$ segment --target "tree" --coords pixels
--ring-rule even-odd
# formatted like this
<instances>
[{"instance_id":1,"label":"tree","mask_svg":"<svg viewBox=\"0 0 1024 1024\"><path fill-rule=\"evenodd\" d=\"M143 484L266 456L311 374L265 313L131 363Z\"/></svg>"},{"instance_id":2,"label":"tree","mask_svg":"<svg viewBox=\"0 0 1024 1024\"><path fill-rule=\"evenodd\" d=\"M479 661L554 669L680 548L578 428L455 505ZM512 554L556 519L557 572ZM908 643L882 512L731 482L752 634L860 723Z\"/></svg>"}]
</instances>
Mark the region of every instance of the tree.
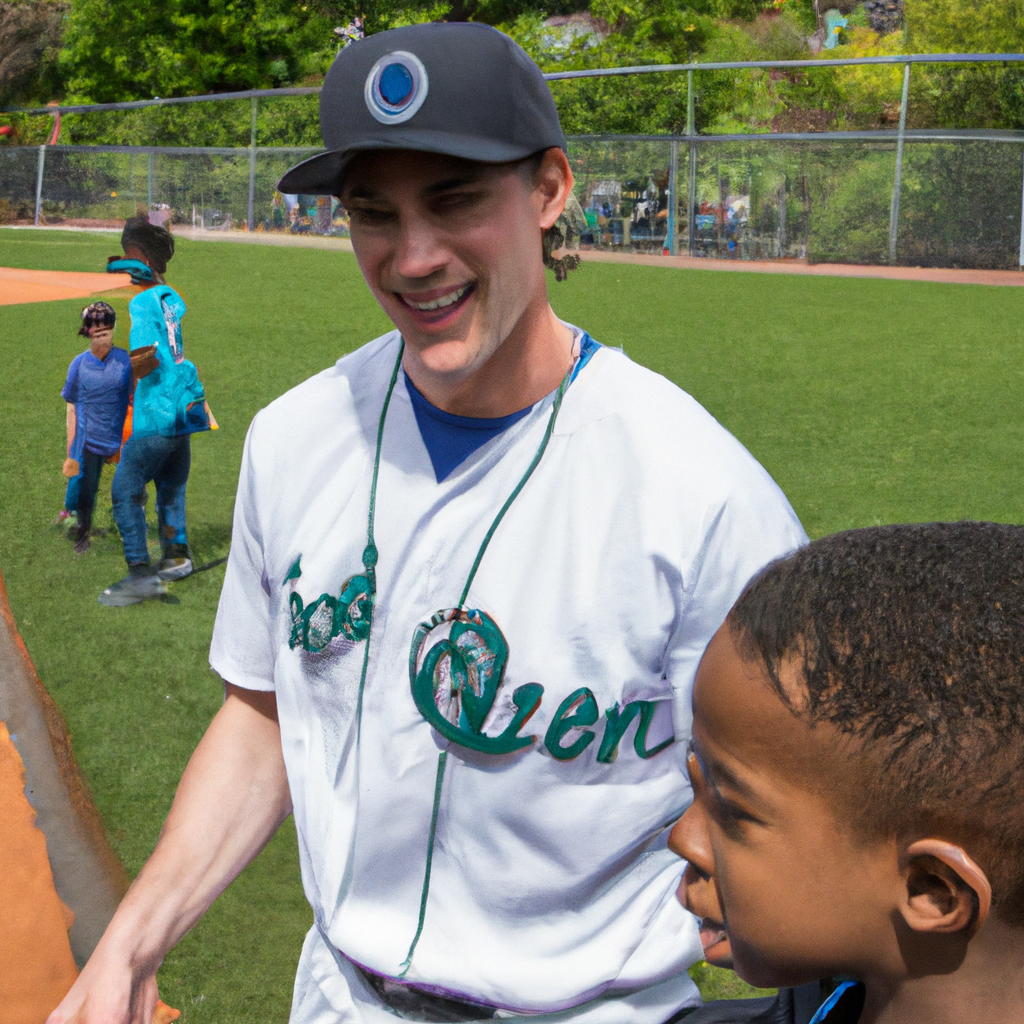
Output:
<instances>
[{"instance_id":1,"label":"tree","mask_svg":"<svg viewBox=\"0 0 1024 1024\"><path fill-rule=\"evenodd\" d=\"M30 0L30 2L0 2L0 106L13 105L26 101L50 99L52 90L57 86L56 61L64 20L70 5L59 0Z\"/></svg>"},{"instance_id":2,"label":"tree","mask_svg":"<svg viewBox=\"0 0 1024 1024\"><path fill-rule=\"evenodd\" d=\"M1024 129L1024 67L1017 65L950 65L915 69L908 115L914 125ZM1024 42L1024 0L913 0L906 9L908 41L914 52L1019 52Z\"/></svg>"},{"instance_id":3,"label":"tree","mask_svg":"<svg viewBox=\"0 0 1024 1024\"><path fill-rule=\"evenodd\" d=\"M336 48L330 21L319 10L278 0L149 0L76 0L69 17L60 64L69 98L95 102L112 102L138 98L179 96L277 86L323 74Z\"/></svg>"}]
</instances>

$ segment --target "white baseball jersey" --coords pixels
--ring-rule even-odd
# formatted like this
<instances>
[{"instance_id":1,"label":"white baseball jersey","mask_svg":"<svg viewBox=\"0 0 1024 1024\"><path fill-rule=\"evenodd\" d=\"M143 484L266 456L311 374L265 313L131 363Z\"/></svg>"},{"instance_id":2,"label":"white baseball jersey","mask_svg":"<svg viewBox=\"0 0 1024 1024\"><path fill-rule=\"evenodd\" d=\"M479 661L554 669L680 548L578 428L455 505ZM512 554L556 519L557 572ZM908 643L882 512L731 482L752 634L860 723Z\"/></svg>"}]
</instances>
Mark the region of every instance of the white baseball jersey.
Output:
<instances>
[{"instance_id":1,"label":"white baseball jersey","mask_svg":"<svg viewBox=\"0 0 1024 1024\"><path fill-rule=\"evenodd\" d=\"M395 387L383 430L374 527L377 594L361 701L365 640L350 640L339 626L338 597L350 576L361 573L378 424L401 339L392 331L281 397L256 416L246 441L227 570L212 643L211 666L226 680L242 687L275 692L299 842L303 885L316 916L299 964L292 1024L364 1024L396 1020L370 981L393 977L441 997L499 1008L479 1016L582 1024L658 1024L700 998L685 969L702 956L696 923L674 897L684 866L667 848L667 830L691 800L684 767L694 674L703 650L748 579L767 562L806 542L801 526L783 494L745 449L687 394L617 351L601 347L570 385L541 462L495 531L464 603L471 621L459 640L441 612L455 608L489 525L534 458L551 416L552 394L438 483L405 387ZM458 662L477 686L460 711L445 705ZM497 639L482 662L468 649L488 628ZM407 963L420 920L428 851L432 864L419 939ZM433 680L438 704L423 700ZM447 761L438 791L439 752Z\"/></svg>"}]
</instances>

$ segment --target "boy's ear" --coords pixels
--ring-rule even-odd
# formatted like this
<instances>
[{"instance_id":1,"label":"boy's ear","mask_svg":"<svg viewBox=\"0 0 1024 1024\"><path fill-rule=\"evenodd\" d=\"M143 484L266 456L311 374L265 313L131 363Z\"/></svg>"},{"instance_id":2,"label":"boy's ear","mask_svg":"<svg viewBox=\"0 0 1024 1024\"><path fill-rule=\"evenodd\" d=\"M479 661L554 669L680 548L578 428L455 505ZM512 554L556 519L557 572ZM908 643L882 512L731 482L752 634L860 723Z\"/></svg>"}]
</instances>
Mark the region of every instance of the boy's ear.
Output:
<instances>
[{"instance_id":1,"label":"boy's ear","mask_svg":"<svg viewBox=\"0 0 1024 1024\"><path fill-rule=\"evenodd\" d=\"M948 934L966 930L971 939L984 924L991 906L991 885L984 871L958 846L945 840L923 839L911 844L904 853L906 890L900 911L908 926L914 931L936 934Z\"/></svg>"}]
</instances>

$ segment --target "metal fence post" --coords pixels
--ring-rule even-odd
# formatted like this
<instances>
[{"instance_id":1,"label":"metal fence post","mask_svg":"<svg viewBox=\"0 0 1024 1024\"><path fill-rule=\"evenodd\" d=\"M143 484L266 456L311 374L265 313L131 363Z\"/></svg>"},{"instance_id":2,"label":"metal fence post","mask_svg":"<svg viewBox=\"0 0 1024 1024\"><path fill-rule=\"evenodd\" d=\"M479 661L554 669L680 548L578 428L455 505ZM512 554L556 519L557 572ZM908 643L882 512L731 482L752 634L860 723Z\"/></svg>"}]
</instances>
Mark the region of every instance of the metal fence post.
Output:
<instances>
[{"instance_id":1,"label":"metal fence post","mask_svg":"<svg viewBox=\"0 0 1024 1024\"><path fill-rule=\"evenodd\" d=\"M667 229L669 254L675 256L677 252L676 236L677 232L678 178L678 154L679 148L677 139L670 142L670 162L669 181L670 203L668 213Z\"/></svg>"},{"instance_id":2,"label":"metal fence post","mask_svg":"<svg viewBox=\"0 0 1024 1024\"><path fill-rule=\"evenodd\" d=\"M1020 247L1019 262L1021 270L1024 270L1024 184L1022 184L1022 198L1021 221L1021 234ZM1024 167L1022 167L1022 171L1024 171Z\"/></svg>"},{"instance_id":3,"label":"metal fence post","mask_svg":"<svg viewBox=\"0 0 1024 1024\"><path fill-rule=\"evenodd\" d=\"M38 158L34 221L34 225L38 226L40 220L42 195L42 187L44 171L45 157L45 145L40 145Z\"/></svg>"},{"instance_id":4,"label":"metal fence post","mask_svg":"<svg viewBox=\"0 0 1024 1024\"><path fill-rule=\"evenodd\" d=\"M249 170L248 195L248 214L247 223L249 232L254 231L254 203L255 181L256 153L257 114L258 100L254 96L251 101L250 163Z\"/></svg>"},{"instance_id":5,"label":"metal fence post","mask_svg":"<svg viewBox=\"0 0 1024 1024\"><path fill-rule=\"evenodd\" d=\"M896 261L896 247L900 201L901 182L903 161L904 143L911 65L909 62L905 64L898 132L895 178L890 214L889 249L889 264L894 265Z\"/></svg>"},{"instance_id":6,"label":"metal fence post","mask_svg":"<svg viewBox=\"0 0 1024 1024\"><path fill-rule=\"evenodd\" d=\"M153 175L154 155L151 150L147 155L147 213L153 209Z\"/></svg>"},{"instance_id":7,"label":"metal fence post","mask_svg":"<svg viewBox=\"0 0 1024 1024\"><path fill-rule=\"evenodd\" d=\"M695 110L694 71L690 68L687 73L688 77L687 90L687 118L686 133L690 138L688 168L688 238L689 252L691 256L696 256L696 174L697 154L696 143L692 140L695 134Z\"/></svg>"}]
</instances>

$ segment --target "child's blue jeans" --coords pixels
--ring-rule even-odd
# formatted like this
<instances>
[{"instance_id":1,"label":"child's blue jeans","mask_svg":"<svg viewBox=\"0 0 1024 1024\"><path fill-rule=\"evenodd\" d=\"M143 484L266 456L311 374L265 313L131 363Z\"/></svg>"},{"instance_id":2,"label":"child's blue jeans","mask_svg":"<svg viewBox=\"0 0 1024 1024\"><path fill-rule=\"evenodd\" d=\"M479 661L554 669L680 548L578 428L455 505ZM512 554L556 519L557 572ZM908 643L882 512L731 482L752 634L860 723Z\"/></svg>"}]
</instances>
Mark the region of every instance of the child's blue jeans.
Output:
<instances>
[{"instance_id":1,"label":"child's blue jeans","mask_svg":"<svg viewBox=\"0 0 1024 1024\"><path fill-rule=\"evenodd\" d=\"M185 493L190 467L190 435L175 437L150 436L138 437L133 435L124 446L112 486L113 515L121 536L126 560L130 566L149 563L145 506L145 487L151 481L155 483L160 542L164 551L171 545L187 545L185 510Z\"/></svg>"}]
</instances>

